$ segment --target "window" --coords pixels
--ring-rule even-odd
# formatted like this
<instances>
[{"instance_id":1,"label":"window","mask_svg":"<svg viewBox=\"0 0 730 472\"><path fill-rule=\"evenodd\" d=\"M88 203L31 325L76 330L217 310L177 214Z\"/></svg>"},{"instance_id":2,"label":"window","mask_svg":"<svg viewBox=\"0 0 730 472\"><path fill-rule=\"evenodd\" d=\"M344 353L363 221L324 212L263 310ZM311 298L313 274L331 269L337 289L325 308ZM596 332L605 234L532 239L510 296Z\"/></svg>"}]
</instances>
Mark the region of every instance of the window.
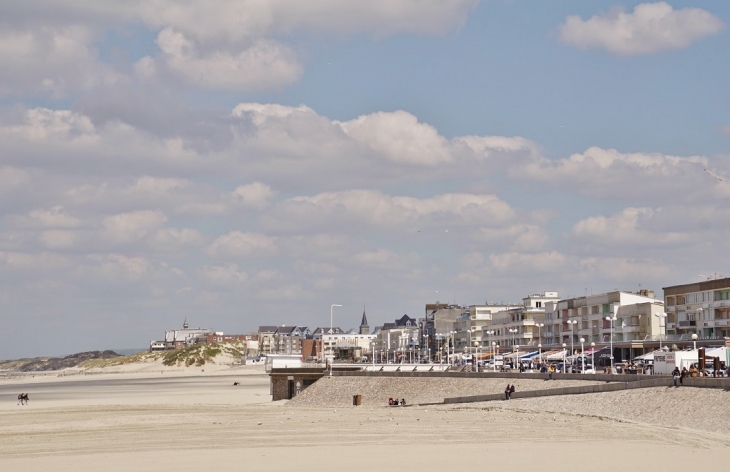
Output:
<instances>
[{"instance_id":1,"label":"window","mask_svg":"<svg viewBox=\"0 0 730 472\"><path fill-rule=\"evenodd\" d=\"M538 308L542 307L542 303L541 301L537 301L536 303L536 307Z\"/></svg>"}]
</instances>

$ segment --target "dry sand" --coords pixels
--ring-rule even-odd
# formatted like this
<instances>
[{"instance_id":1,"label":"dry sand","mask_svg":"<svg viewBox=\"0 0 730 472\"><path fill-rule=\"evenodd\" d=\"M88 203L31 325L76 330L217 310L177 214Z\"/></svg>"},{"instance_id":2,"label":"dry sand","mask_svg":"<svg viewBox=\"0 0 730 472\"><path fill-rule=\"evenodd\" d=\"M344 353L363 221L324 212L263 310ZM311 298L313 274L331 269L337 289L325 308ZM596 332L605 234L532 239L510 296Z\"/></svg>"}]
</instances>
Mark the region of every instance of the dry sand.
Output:
<instances>
[{"instance_id":1,"label":"dry sand","mask_svg":"<svg viewBox=\"0 0 730 472\"><path fill-rule=\"evenodd\" d=\"M0 381L0 471L116 471L201 470L224 467L233 470L378 470L434 470L472 467L480 470L505 467L512 470L605 471L621 468L676 470L723 467L730 449L730 433L725 429L712 427L712 415L701 416L701 421L672 425L658 416L645 415L639 422L659 418L660 425L611 420L652 399L674 413L681 402L688 412L712 408L708 401L720 401L727 406L727 392L704 389L654 389L606 394L517 400L466 405L413 407L361 406L317 407L270 401L268 379L261 370L250 369L191 375L100 375L74 379L58 377L36 382ZM17 392L33 392L28 406L16 406ZM427 392L429 385L418 385L425 397L441 395ZM571 414L545 412L572 408ZM715 422L728 422L726 416L716 416ZM398 379L386 388L398 389ZM438 392L447 387L433 385Z\"/></svg>"}]
</instances>

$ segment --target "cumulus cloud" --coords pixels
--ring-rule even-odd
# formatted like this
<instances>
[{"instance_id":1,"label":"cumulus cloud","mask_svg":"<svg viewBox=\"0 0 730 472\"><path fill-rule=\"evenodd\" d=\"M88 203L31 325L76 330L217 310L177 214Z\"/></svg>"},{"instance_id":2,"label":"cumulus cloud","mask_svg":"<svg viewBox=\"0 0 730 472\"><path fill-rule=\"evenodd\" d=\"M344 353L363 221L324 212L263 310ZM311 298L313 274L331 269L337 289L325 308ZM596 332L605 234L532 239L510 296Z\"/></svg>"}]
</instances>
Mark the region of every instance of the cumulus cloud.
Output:
<instances>
[{"instance_id":1,"label":"cumulus cloud","mask_svg":"<svg viewBox=\"0 0 730 472\"><path fill-rule=\"evenodd\" d=\"M162 53L157 63L150 56L140 59L136 67L138 72L148 79L164 67L190 84L211 89L242 90L252 90L281 87L297 80L303 71L292 50L274 41L260 39L238 51L215 50L210 52L203 50L183 35L166 27L158 34L157 43Z\"/></svg>"},{"instance_id":2,"label":"cumulus cloud","mask_svg":"<svg viewBox=\"0 0 730 472\"><path fill-rule=\"evenodd\" d=\"M705 156L682 157L657 153L624 153L614 149L604 149L597 147L592 147L581 153L576 153L566 158L554 159L541 158L530 163L524 167L510 170L511 176L516 179L537 182L556 187L570 186L572 190L577 190L583 194L595 197L618 199L634 198L640 196L647 198L674 198L679 188L688 190L681 195L682 199L706 190L699 185L705 176L703 168L707 166L708 160Z\"/></svg>"},{"instance_id":3,"label":"cumulus cloud","mask_svg":"<svg viewBox=\"0 0 730 472\"><path fill-rule=\"evenodd\" d=\"M254 182L252 183L238 186L229 197L234 201L234 204L245 206L247 207L262 208L268 205L271 199L274 197L275 193L269 185L259 182Z\"/></svg>"},{"instance_id":4,"label":"cumulus cloud","mask_svg":"<svg viewBox=\"0 0 730 472\"><path fill-rule=\"evenodd\" d=\"M427 124L418 123L416 117L409 113L402 111L397 111L392 113L379 112L364 116L345 122L337 122L346 134L358 141L372 148L393 161L425 165L435 165L447 163L452 159L447 148L447 140L441 136L435 128Z\"/></svg>"},{"instance_id":5,"label":"cumulus cloud","mask_svg":"<svg viewBox=\"0 0 730 472\"><path fill-rule=\"evenodd\" d=\"M443 194L428 198L419 198L400 196L391 196L375 190L352 190L350 191L321 193L310 197L295 197L279 204L266 219L276 223L279 228L297 228L300 232L306 228L314 228L333 218L345 222L349 225L391 227L407 228L409 232L414 232L420 228L443 231L448 230L450 226L462 226L474 224L499 225L516 217L516 211L505 202L493 195L461 194Z\"/></svg>"},{"instance_id":6,"label":"cumulus cloud","mask_svg":"<svg viewBox=\"0 0 730 472\"><path fill-rule=\"evenodd\" d=\"M245 233L238 231L233 231L219 237L208 246L206 247L205 251L209 256L217 258L225 258L229 257L238 258L244 258L271 255L277 253L277 247L274 239L263 234L255 233Z\"/></svg>"},{"instance_id":7,"label":"cumulus cloud","mask_svg":"<svg viewBox=\"0 0 730 472\"><path fill-rule=\"evenodd\" d=\"M585 21L577 15L567 17L559 29L560 39L565 43L581 49L604 49L615 55L624 56L650 54L669 50L685 48L704 37L717 34L725 27L720 19L708 12L699 8L684 8L676 10L665 2L638 4L630 14L620 8L614 8L608 13L596 15Z\"/></svg>"},{"instance_id":8,"label":"cumulus cloud","mask_svg":"<svg viewBox=\"0 0 730 472\"><path fill-rule=\"evenodd\" d=\"M109 240L120 243L130 243L138 241L153 233L164 225L168 218L161 211L143 210L139 211L129 212L106 217L103 222L104 234Z\"/></svg>"},{"instance_id":9,"label":"cumulus cloud","mask_svg":"<svg viewBox=\"0 0 730 472\"><path fill-rule=\"evenodd\" d=\"M248 277L246 273L239 270L238 264L228 263L229 264L215 265L207 265L201 268L200 272L203 279L212 285L231 288L239 286L246 282Z\"/></svg>"},{"instance_id":10,"label":"cumulus cloud","mask_svg":"<svg viewBox=\"0 0 730 472\"><path fill-rule=\"evenodd\" d=\"M23 30L11 28L0 28L0 62L4 65L0 70L0 95L9 95L45 93L55 98L62 98L70 92L89 88L102 84L111 84L122 77L109 66L99 61L97 55L92 46L94 35L90 27L75 25L66 25L58 27L45 27Z\"/></svg>"}]
</instances>

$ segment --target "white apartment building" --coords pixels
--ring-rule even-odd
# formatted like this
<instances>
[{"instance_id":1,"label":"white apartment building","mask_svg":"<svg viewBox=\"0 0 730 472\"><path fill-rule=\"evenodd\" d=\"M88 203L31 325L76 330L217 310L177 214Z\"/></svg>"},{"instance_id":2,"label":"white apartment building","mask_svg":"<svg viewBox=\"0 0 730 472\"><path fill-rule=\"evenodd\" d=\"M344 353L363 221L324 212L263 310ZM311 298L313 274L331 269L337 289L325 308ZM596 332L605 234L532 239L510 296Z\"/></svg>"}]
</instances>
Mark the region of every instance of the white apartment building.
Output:
<instances>
[{"instance_id":1,"label":"white apartment building","mask_svg":"<svg viewBox=\"0 0 730 472\"><path fill-rule=\"evenodd\" d=\"M547 291L540 294L533 294L524 298L521 306L509 307L492 315L492 322L482 328L481 346L485 349L490 349L493 342L502 348L510 350L519 346L532 346L536 350L539 343L544 344L544 323L547 304L556 304L559 300L558 292L553 291Z\"/></svg>"},{"instance_id":2,"label":"white apartment building","mask_svg":"<svg viewBox=\"0 0 730 472\"><path fill-rule=\"evenodd\" d=\"M611 342L611 335L614 342L636 341L660 335L660 322L663 327L662 315L664 311L663 301L654 298L654 291L642 290L637 293L617 291L568 299L548 304L545 312L542 344L556 346L564 343L575 346L579 344L581 337L586 345Z\"/></svg>"},{"instance_id":3,"label":"white apartment building","mask_svg":"<svg viewBox=\"0 0 730 472\"><path fill-rule=\"evenodd\" d=\"M700 282L673 286L663 288L667 316L666 321L666 332L670 337L675 336L682 339L689 339L692 334L697 334L700 339L708 339L730 337L730 278L720 278Z\"/></svg>"},{"instance_id":4,"label":"white apartment building","mask_svg":"<svg viewBox=\"0 0 730 472\"><path fill-rule=\"evenodd\" d=\"M477 346L482 347L483 331L483 327L491 325L493 315L514 308L520 307L522 305L510 304L486 304L484 305L473 305L468 307L468 311L464 311L455 322L455 327L453 336L456 352L463 352L472 351Z\"/></svg>"}]
</instances>

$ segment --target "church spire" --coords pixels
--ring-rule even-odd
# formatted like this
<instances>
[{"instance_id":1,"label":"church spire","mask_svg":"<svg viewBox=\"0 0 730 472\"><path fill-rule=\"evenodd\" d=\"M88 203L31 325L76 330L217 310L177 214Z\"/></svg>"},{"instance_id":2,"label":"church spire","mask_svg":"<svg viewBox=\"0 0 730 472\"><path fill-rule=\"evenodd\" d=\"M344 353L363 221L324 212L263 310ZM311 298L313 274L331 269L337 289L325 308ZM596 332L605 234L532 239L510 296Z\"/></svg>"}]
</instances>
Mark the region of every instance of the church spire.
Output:
<instances>
[{"instance_id":1,"label":"church spire","mask_svg":"<svg viewBox=\"0 0 730 472\"><path fill-rule=\"evenodd\" d=\"M369 328L367 318L366 316L365 305L363 307L363 313L361 322L360 327L360 334L369 334Z\"/></svg>"}]
</instances>

